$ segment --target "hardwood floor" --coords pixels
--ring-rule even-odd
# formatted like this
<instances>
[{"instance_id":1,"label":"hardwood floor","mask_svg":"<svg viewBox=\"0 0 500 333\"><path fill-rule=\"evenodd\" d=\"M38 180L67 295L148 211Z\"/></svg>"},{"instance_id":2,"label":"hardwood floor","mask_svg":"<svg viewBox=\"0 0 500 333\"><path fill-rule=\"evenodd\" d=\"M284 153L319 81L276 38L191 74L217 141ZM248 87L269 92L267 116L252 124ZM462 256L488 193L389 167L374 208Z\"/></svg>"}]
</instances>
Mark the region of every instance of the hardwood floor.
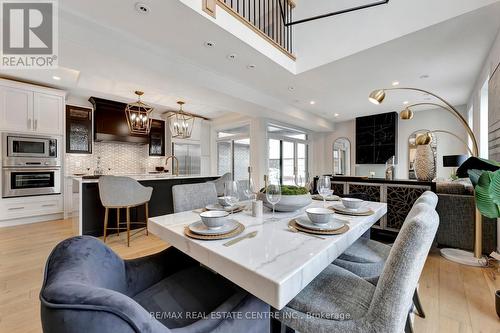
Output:
<instances>
[{"instance_id":1,"label":"hardwood floor","mask_svg":"<svg viewBox=\"0 0 500 333\"><path fill-rule=\"evenodd\" d=\"M490 270L469 267L456 264L442 258L436 253L430 253L420 280L420 293L427 319L415 317L414 328L415 333L456 332L500 333L500 320L496 315L494 303L494 291L500 289L499 276L493 277ZM69 220L61 220L13 227L0 228L0 333L21 333L42 332L39 316L39 301L38 296L42 280L45 261L53 247L60 241L73 235ZM127 248L125 240L112 236L106 243L125 259L147 255L163 250L168 245L153 235L146 236L141 234L132 238L130 248Z\"/></svg>"}]
</instances>

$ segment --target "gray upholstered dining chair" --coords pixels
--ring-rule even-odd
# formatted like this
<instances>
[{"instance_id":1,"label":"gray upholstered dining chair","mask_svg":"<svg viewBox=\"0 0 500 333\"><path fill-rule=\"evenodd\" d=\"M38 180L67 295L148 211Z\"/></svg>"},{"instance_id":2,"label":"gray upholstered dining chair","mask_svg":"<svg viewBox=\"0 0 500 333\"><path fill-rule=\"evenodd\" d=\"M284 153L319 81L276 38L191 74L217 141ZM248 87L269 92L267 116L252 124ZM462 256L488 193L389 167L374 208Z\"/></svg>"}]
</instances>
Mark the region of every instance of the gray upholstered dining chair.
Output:
<instances>
[{"instance_id":1,"label":"gray upholstered dining chair","mask_svg":"<svg viewBox=\"0 0 500 333\"><path fill-rule=\"evenodd\" d=\"M225 173L225 174L218 178L218 179L211 181L207 182L215 184L216 188L217 196L223 196L224 194L224 185L226 181L231 181L232 179L232 173Z\"/></svg>"},{"instance_id":2,"label":"gray upholstered dining chair","mask_svg":"<svg viewBox=\"0 0 500 333\"><path fill-rule=\"evenodd\" d=\"M100 176L98 183L100 200L105 209L104 226L104 234L103 241L106 242L107 234L107 230L116 230L119 237L120 230L127 230L127 246L130 246L130 229L131 225L140 225L144 226L136 230L135 233L145 230L147 236L148 232L147 225L149 214L149 203L153 191L153 187L147 187L143 186L137 181L129 177L113 176ZM144 205L145 213L145 221L130 221L130 208L136 207ZM116 228L109 227L109 213L110 209L117 209L117 215ZM126 209L126 221L121 223L120 219L120 209ZM125 228L120 227L125 224Z\"/></svg>"},{"instance_id":3,"label":"gray upholstered dining chair","mask_svg":"<svg viewBox=\"0 0 500 333\"><path fill-rule=\"evenodd\" d=\"M207 205L217 203L217 193L215 184L206 182L208 183L202 183L178 185L172 186L173 203L174 213L182 212L205 207Z\"/></svg>"},{"instance_id":4,"label":"gray upholstered dining chair","mask_svg":"<svg viewBox=\"0 0 500 333\"><path fill-rule=\"evenodd\" d=\"M388 257L377 285L374 285L353 273L336 265L330 265L283 309L279 313L281 322L290 327L302 333L343 332L376 333L380 332L389 333L399 333L404 330L411 332L411 327L409 311L412 301L412 297L439 224L439 217L435 210L428 205L420 203L414 206L400 231Z\"/></svg>"},{"instance_id":5,"label":"gray upholstered dining chair","mask_svg":"<svg viewBox=\"0 0 500 333\"><path fill-rule=\"evenodd\" d=\"M338 259L334 261L334 264L348 270L374 284L376 284L381 274L392 247L377 241L365 238L359 238L356 242L345 251ZM414 207L421 203L426 204L433 209L437 207L438 198L436 194L430 191L425 191L414 203ZM420 317L425 318L425 314L418 294L418 289L416 289L413 298L413 302Z\"/></svg>"},{"instance_id":6,"label":"gray upholstered dining chair","mask_svg":"<svg viewBox=\"0 0 500 333\"><path fill-rule=\"evenodd\" d=\"M40 294L42 327L45 333L106 333L110 332L131 333L166 333L170 332L187 333L222 333L243 332L260 333L269 331L269 319L265 316L269 310L269 306L236 286L224 278L202 267L194 260L172 247L151 256L130 260L123 260L108 247L97 239L89 236L80 236L67 239L56 246L47 260L44 279ZM242 319L229 318L223 314L238 313L244 314ZM246 316L247 312L257 316Z\"/></svg>"}]
</instances>

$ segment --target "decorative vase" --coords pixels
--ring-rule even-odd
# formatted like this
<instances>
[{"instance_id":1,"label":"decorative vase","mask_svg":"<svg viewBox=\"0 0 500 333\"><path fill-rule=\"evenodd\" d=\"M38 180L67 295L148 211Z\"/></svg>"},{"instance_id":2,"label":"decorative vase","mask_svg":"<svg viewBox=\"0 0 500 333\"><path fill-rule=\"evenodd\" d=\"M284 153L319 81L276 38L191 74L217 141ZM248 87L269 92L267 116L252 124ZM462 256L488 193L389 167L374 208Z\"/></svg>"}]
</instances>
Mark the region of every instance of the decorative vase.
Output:
<instances>
[{"instance_id":1,"label":"decorative vase","mask_svg":"<svg viewBox=\"0 0 500 333\"><path fill-rule=\"evenodd\" d=\"M430 144L426 144L424 145L418 145L416 151L415 159L414 164L414 169L417 179L421 181L430 181L434 179L436 174L436 168L435 164L434 153Z\"/></svg>"}]
</instances>

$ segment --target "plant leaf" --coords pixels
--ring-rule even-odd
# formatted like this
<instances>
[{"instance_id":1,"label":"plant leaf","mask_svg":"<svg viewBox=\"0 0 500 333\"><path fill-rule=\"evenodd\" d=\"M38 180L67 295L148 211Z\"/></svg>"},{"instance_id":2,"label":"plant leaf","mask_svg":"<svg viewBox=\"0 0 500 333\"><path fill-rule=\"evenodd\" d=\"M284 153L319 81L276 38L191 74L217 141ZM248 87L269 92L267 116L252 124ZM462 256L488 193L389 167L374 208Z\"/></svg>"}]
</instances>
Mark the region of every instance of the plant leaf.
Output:
<instances>
[{"instance_id":1,"label":"plant leaf","mask_svg":"<svg viewBox=\"0 0 500 333\"><path fill-rule=\"evenodd\" d=\"M489 189L486 185L486 187L478 185L475 189L476 206L483 216L490 218L498 218L500 215L499 209L497 204L495 204L490 196Z\"/></svg>"},{"instance_id":2,"label":"plant leaf","mask_svg":"<svg viewBox=\"0 0 500 333\"><path fill-rule=\"evenodd\" d=\"M475 169L471 169L467 171L468 173L469 178L474 187L478 184L480 176L485 171Z\"/></svg>"},{"instance_id":3,"label":"plant leaf","mask_svg":"<svg viewBox=\"0 0 500 333\"><path fill-rule=\"evenodd\" d=\"M495 172L494 171L489 188L489 195L492 199L492 200L495 204L500 205L500 170L499 170Z\"/></svg>"}]
</instances>

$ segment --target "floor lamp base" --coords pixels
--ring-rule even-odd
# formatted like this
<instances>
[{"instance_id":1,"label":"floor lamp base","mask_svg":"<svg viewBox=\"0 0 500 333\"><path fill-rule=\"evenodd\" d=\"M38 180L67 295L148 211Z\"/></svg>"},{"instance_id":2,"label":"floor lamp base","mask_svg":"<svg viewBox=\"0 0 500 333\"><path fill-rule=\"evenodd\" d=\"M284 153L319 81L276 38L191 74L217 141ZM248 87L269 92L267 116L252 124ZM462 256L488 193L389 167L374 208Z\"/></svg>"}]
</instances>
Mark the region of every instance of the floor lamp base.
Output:
<instances>
[{"instance_id":1,"label":"floor lamp base","mask_svg":"<svg viewBox=\"0 0 500 333\"><path fill-rule=\"evenodd\" d=\"M474 257L473 252L464 251L464 250L448 248L445 248L440 250L441 255L445 258L451 261L461 264L470 266L483 267L487 265L487 261L485 257L479 258Z\"/></svg>"}]
</instances>

